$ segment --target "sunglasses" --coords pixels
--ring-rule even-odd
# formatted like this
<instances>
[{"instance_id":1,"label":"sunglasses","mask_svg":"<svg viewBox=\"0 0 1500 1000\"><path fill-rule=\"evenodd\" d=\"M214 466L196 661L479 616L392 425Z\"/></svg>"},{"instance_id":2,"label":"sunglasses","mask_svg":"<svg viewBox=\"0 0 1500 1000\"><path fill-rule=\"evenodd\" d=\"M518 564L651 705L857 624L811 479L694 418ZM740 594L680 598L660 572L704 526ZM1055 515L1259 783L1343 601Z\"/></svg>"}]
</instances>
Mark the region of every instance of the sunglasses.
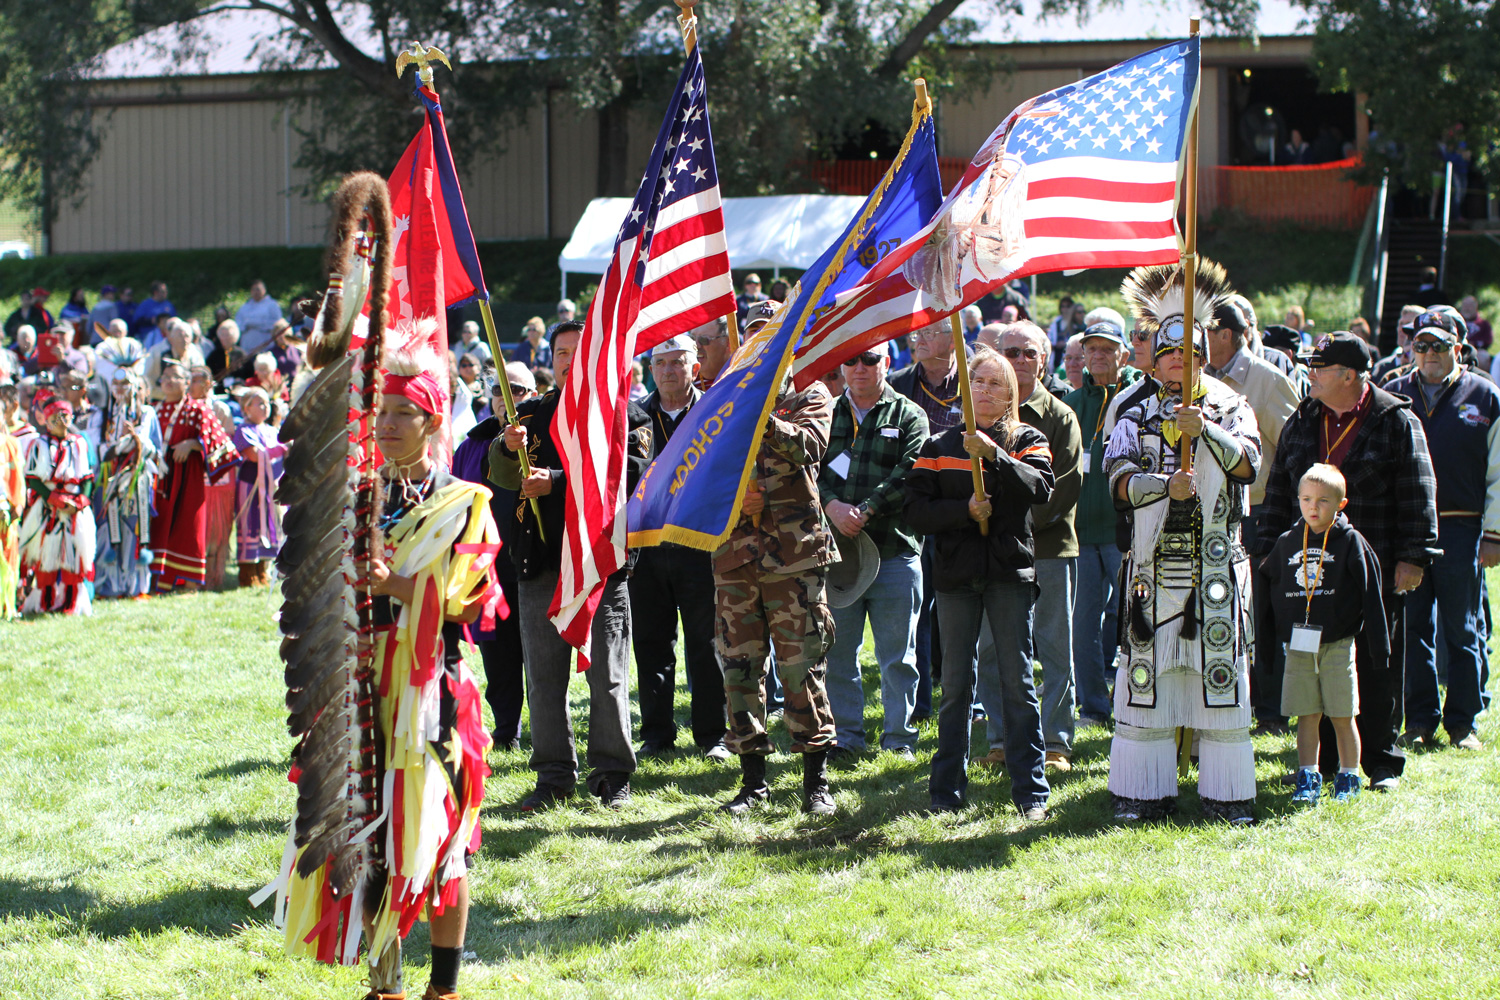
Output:
<instances>
[{"instance_id":1,"label":"sunglasses","mask_svg":"<svg viewBox=\"0 0 1500 1000\"><path fill-rule=\"evenodd\" d=\"M530 392L530 388L513 383L508 383L512 396L523 395ZM491 389L491 394L495 396L500 396L501 394L498 384Z\"/></svg>"},{"instance_id":2,"label":"sunglasses","mask_svg":"<svg viewBox=\"0 0 1500 1000\"><path fill-rule=\"evenodd\" d=\"M459 368L476 368L477 366L474 362L470 361L464 361L459 364Z\"/></svg>"},{"instance_id":3,"label":"sunglasses","mask_svg":"<svg viewBox=\"0 0 1500 1000\"><path fill-rule=\"evenodd\" d=\"M1453 345L1445 341L1424 341L1418 340L1412 342L1410 346L1413 351L1418 354L1424 354L1430 352L1441 354L1446 354L1451 350Z\"/></svg>"},{"instance_id":4,"label":"sunglasses","mask_svg":"<svg viewBox=\"0 0 1500 1000\"><path fill-rule=\"evenodd\" d=\"M881 356L873 352L868 351L849 359L842 363L848 367L854 367L862 365L868 367L876 367L880 362Z\"/></svg>"},{"instance_id":5,"label":"sunglasses","mask_svg":"<svg viewBox=\"0 0 1500 1000\"><path fill-rule=\"evenodd\" d=\"M1002 353L1008 359L1014 360L1022 358L1033 361L1039 358L1041 354L1039 350L1035 348L1021 348L1013 347L1004 349Z\"/></svg>"},{"instance_id":6,"label":"sunglasses","mask_svg":"<svg viewBox=\"0 0 1500 1000\"><path fill-rule=\"evenodd\" d=\"M707 347L712 344L721 339L727 339L727 334L709 337L699 338L694 338L695 343L700 347Z\"/></svg>"}]
</instances>

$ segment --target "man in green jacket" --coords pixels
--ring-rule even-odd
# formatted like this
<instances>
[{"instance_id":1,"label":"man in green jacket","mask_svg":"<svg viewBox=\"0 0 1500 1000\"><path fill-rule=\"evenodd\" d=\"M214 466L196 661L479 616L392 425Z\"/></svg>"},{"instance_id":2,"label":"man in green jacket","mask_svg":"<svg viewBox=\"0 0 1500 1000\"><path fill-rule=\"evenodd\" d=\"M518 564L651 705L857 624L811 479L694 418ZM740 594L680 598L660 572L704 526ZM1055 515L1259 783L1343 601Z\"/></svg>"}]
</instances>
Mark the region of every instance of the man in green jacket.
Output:
<instances>
[{"instance_id":1,"label":"man in green jacket","mask_svg":"<svg viewBox=\"0 0 1500 1000\"><path fill-rule=\"evenodd\" d=\"M1085 367L1084 385L1062 400L1077 415L1083 438L1082 485L1074 523L1078 538L1077 588L1073 617L1074 666L1080 722L1108 727L1113 712L1108 683L1117 647L1117 631L1115 590L1122 554L1116 543L1116 513L1103 467L1103 455L1107 441L1106 412L1122 390L1144 378L1140 371L1124 364L1131 353L1122 330L1106 322L1087 327L1083 335Z\"/></svg>"},{"instance_id":2,"label":"man in green jacket","mask_svg":"<svg viewBox=\"0 0 1500 1000\"><path fill-rule=\"evenodd\" d=\"M1034 323L1023 321L1006 326L1001 335L1001 350L1016 372L1020 420L1040 431L1048 441L1055 484L1048 502L1031 507L1036 581L1039 593L1034 612L1033 634L1036 657L1042 666L1041 710L1046 766L1062 771L1070 770L1074 732L1074 696L1072 620L1078 550L1073 517L1080 489L1081 434L1077 417L1048 389L1045 379L1051 345L1046 333ZM1004 763L1005 732L998 691L991 691L982 671L978 694L987 711L991 753L983 761L997 767ZM986 657L994 641L987 622L981 633L979 656Z\"/></svg>"}]
</instances>

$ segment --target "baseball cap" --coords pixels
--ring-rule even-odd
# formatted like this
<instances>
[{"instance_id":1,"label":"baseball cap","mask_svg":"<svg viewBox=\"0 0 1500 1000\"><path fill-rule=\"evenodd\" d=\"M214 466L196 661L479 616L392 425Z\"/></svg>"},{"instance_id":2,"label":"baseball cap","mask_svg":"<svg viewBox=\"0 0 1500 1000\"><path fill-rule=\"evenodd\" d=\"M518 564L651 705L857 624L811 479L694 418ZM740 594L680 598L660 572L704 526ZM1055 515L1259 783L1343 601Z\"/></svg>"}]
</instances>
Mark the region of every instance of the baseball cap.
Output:
<instances>
[{"instance_id":1,"label":"baseball cap","mask_svg":"<svg viewBox=\"0 0 1500 1000\"><path fill-rule=\"evenodd\" d=\"M690 335L680 334L658 344L651 352L651 357L654 358L659 355L679 351L688 352L696 356L697 352L697 344Z\"/></svg>"},{"instance_id":2,"label":"baseball cap","mask_svg":"<svg viewBox=\"0 0 1500 1000\"><path fill-rule=\"evenodd\" d=\"M1371 368L1370 346L1361 338L1346 331L1336 331L1318 337L1312 349L1304 358L1310 368L1321 368L1333 366L1345 367L1357 372L1365 372Z\"/></svg>"},{"instance_id":3,"label":"baseball cap","mask_svg":"<svg viewBox=\"0 0 1500 1000\"><path fill-rule=\"evenodd\" d=\"M748 308L745 323L747 333L752 326L769 321L775 314L779 304L768 300L753 304Z\"/></svg>"},{"instance_id":4,"label":"baseball cap","mask_svg":"<svg viewBox=\"0 0 1500 1000\"><path fill-rule=\"evenodd\" d=\"M38 287L33 289L30 293L34 301L44 301L49 297L50 293L45 287Z\"/></svg>"},{"instance_id":5,"label":"baseball cap","mask_svg":"<svg viewBox=\"0 0 1500 1000\"><path fill-rule=\"evenodd\" d=\"M1427 334L1451 344L1461 340L1459 332L1461 328L1445 310L1438 308L1432 308L1417 316L1412 325L1412 336Z\"/></svg>"},{"instance_id":6,"label":"baseball cap","mask_svg":"<svg viewBox=\"0 0 1500 1000\"><path fill-rule=\"evenodd\" d=\"M1299 350L1302 345L1301 336L1296 330L1282 324L1272 324L1262 329L1262 342L1265 346L1282 350Z\"/></svg>"},{"instance_id":7,"label":"baseball cap","mask_svg":"<svg viewBox=\"0 0 1500 1000\"><path fill-rule=\"evenodd\" d=\"M1083 341L1093 338L1103 338L1127 347L1122 328L1109 321L1102 321L1089 326L1083 331L1082 336Z\"/></svg>"}]
</instances>

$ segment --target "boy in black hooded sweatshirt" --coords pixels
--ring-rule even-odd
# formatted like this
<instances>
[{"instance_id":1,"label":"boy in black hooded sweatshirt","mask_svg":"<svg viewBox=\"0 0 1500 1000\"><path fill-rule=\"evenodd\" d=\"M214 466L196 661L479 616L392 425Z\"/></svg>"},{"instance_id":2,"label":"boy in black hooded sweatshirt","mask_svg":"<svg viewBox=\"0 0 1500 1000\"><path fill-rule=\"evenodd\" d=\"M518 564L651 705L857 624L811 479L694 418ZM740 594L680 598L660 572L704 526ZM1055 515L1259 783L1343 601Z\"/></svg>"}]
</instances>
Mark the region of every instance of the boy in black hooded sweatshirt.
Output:
<instances>
[{"instance_id":1,"label":"boy in black hooded sweatshirt","mask_svg":"<svg viewBox=\"0 0 1500 1000\"><path fill-rule=\"evenodd\" d=\"M1282 714L1297 717L1299 769L1293 803L1310 806L1318 804L1323 779L1317 768L1320 717L1328 715L1337 735L1340 769L1334 780L1335 801L1347 802L1359 794L1359 735L1352 721L1359 711L1354 665L1353 639L1363 628L1385 622L1381 592L1381 571L1374 549L1341 512L1347 503L1345 477L1332 465L1314 464L1303 476L1297 489L1303 522L1282 534L1261 566L1257 598L1269 602L1278 637L1288 647L1282 694ZM1391 642L1383 627L1372 627L1367 643L1377 669L1386 669Z\"/></svg>"}]
</instances>

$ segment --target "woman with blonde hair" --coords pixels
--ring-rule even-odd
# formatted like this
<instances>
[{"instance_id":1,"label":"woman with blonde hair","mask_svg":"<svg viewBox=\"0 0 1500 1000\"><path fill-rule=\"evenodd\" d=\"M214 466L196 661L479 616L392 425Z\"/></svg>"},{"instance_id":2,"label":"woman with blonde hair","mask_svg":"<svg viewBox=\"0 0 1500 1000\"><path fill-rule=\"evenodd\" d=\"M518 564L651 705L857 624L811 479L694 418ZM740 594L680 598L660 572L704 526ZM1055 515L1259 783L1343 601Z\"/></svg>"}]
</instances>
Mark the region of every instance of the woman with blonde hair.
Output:
<instances>
[{"instance_id":1,"label":"woman with blonde hair","mask_svg":"<svg viewBox=\"0 0 1500 1000\"><path fill-rule=\"evenodd\" d=\"M976 344L970 369L977 432L970 434L961 424L927 440L907 478L906 522L920 534L933 536L936 609L942 640L942 702L939 715L939 744L932 763L929 791L932 811L951 812L965 807L973 698L980 670L988 672L992 689L1001 692L1001 704L988 709L1004 711L1007 761L1013 802L1028 822L1045 819L1049 789L1044 772L1044 742L1039 704L1032 674L1032 627L1037 588L1030 507L1048 501L1054 486L1050 449L1042 432L1020 422L1016 374L1008 361L989 345ZM995 635L993 660L978 663L975 652L981 626L986 617ZM975 496L971 458L980 459L985 496Z\"/></svg>"}]
</instances>

